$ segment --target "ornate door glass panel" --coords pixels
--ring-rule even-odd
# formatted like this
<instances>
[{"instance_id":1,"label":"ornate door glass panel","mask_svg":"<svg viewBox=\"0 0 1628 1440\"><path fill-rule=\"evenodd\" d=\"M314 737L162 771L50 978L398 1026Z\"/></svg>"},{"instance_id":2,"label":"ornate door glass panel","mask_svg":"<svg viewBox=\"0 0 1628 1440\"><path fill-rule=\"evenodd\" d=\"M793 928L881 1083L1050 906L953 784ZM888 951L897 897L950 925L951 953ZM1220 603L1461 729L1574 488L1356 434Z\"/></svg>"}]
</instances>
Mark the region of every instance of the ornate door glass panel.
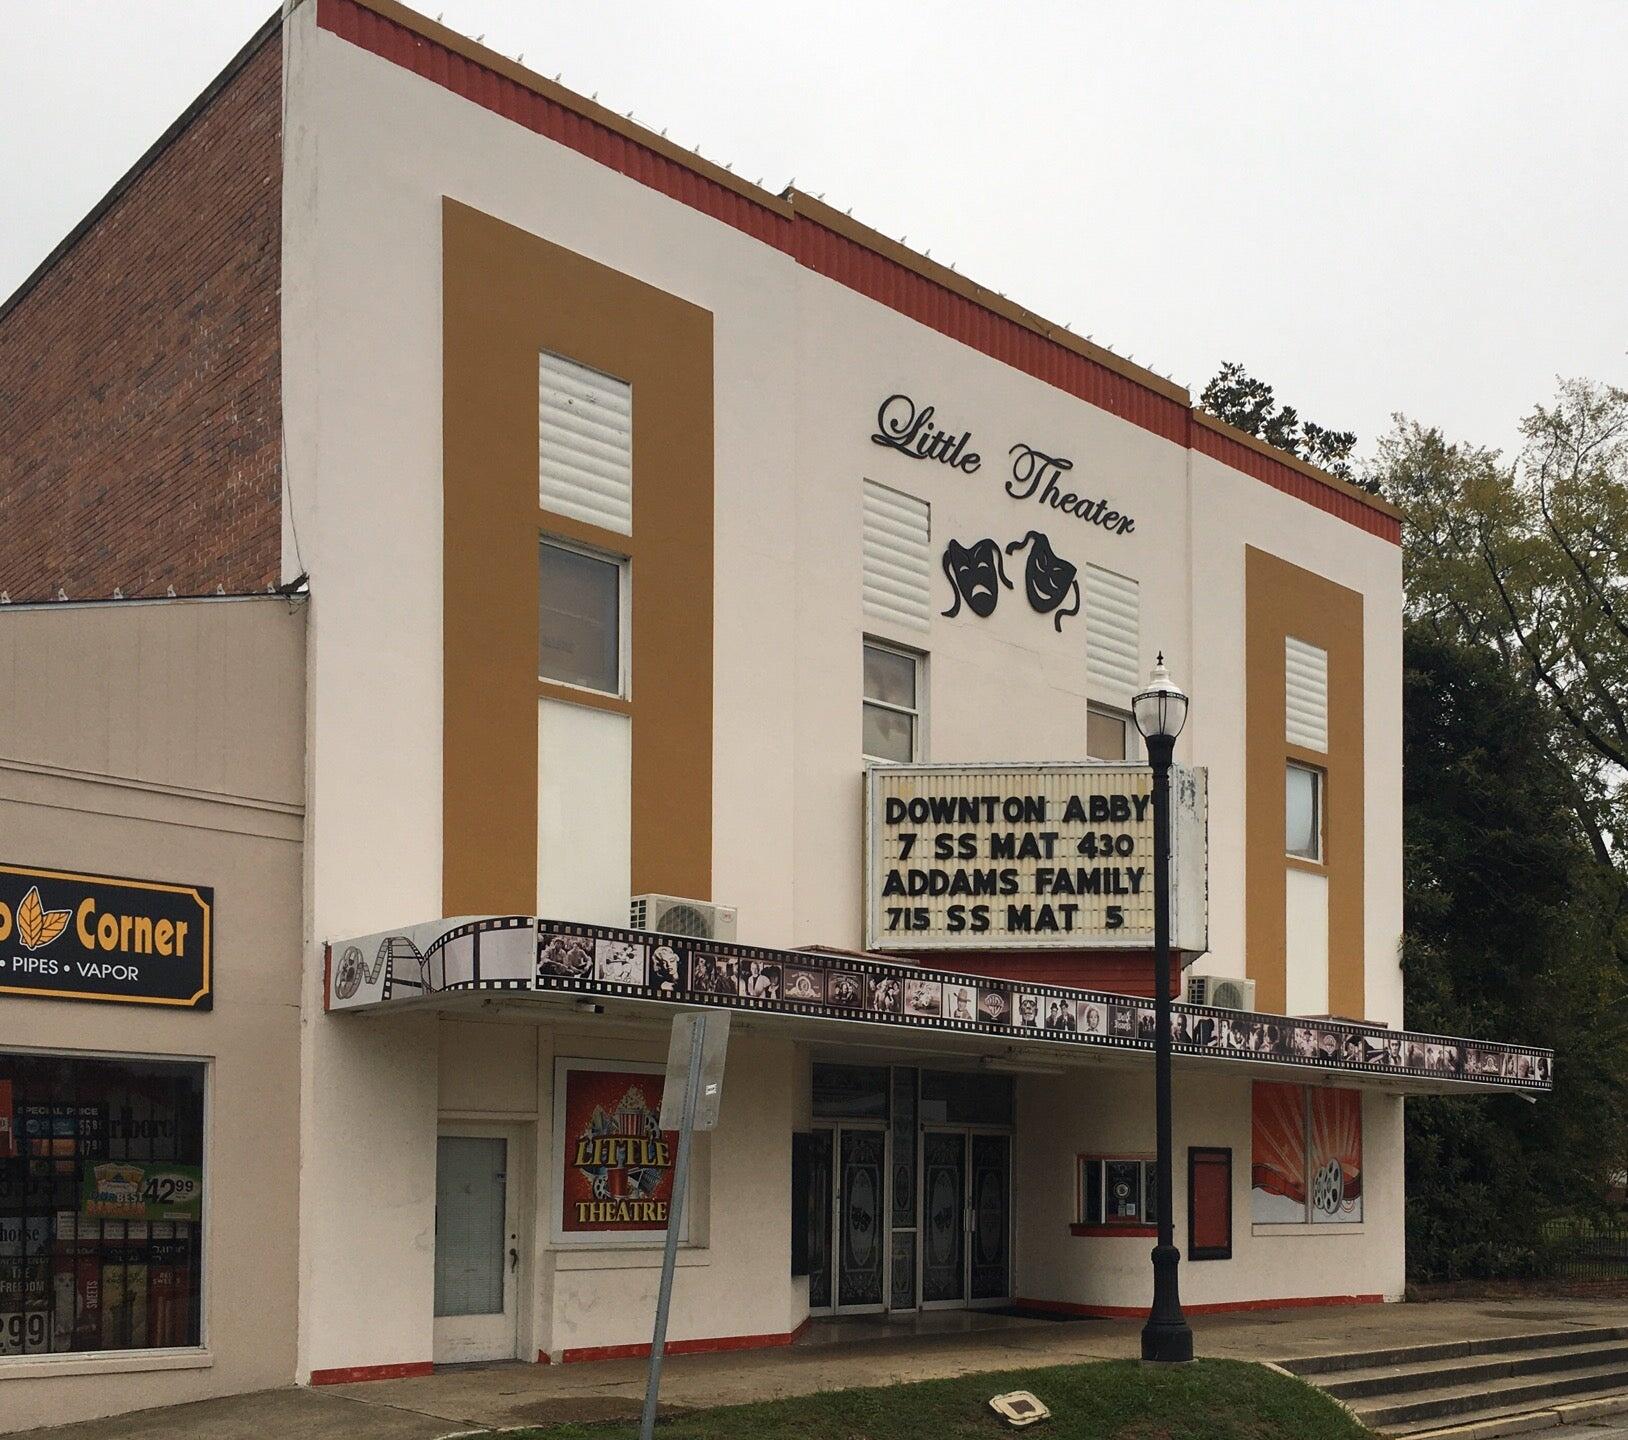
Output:
<instances>
[{"instance_id":1,"label":"ornate door glass panel","mask_svg":"<svg viewBox=\"0 0 1628 1440\"><path fill-rule=\"evenodd\" d=\"M809 1304L811 1309L828 1309L832 1303L833 1140L833 1131L817 1128L813 1131L809 1154L809 1182L810 1187L808 1251L809 1275Z\"/></svg>"},{"instance_id":2,"label":"ornate door glass panel","mask_svg":"<svg viewBox=\"0 0 1628 1440\"><path fill-rule=\"evenodd\" d=\"M975 1223L971 1240L970 1296L971 1300L1006 1299L1011 1293L1010 1264L1010 1136L1001 1135L972 1135L971 1140L971 1208Z\"/></svg>"},{"instance_id":3,"label":"ornate door glass panel","mask_svg":"<svg viewBox=\"0 0 1628 1440\"><path fill-rule=\"evenodd\" d=\"M837 1307L882 1306L885 1262L886 1213L884 1209L885 1162L885 1134L880 1130L841 1129L839 1136L841 1184L838 1220L838 1264Z\"/></svg>"},{"instance_id":4,"label":"ornate door glass panel","mask_svg":"<svg viewBox=\"0 0 1628 1440\"><path fill-rule=\"evenodd\" d=\"M965 1258L964 1211L965 1179L965 1138L963 1134L928 1131L923 1137L923 1234L922 1299L924 1303L965 1300Z\"/></svg>"},{"instance_id":5,"label":"ornate door glass panel","mask_svg":"<svg viewBox=\"0 0 1628 1440\"><path fill-rule=\"evenodd\" d=\"M916 1231L894 1231L892 1237L892 1260L890 1309L907 1311L915 1309L916 1258L915 1253Z\"/></svg>"}]
</instances>

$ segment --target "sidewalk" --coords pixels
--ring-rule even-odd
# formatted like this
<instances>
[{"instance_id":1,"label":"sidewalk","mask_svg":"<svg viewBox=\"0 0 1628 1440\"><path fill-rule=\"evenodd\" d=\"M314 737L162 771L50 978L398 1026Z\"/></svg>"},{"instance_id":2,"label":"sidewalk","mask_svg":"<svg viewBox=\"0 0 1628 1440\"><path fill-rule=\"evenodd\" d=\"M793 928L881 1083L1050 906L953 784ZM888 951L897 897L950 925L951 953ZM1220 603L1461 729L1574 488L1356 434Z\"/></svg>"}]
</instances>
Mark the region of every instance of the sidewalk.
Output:
<instances>
[{"instance_id":1,"label":"sidewalk","mask_svg":"<svg viewBox=\"0 0 1628 1440\"><path fill-rule=\"evenodd\" d=\"M548 1367L516 1363L447 1369L427 1377L344 1386L270 1391L26 1433L47 1440L427 1440L471 1429L636 1417L643 1393L645 1361L623 1360ZM664 1368L663 1408L716 1406L840 1388L875 1386L984 1371L1131 1357L1139 1353L1139 1321L1051 1321L963 1312L939 1312L904 1321L820 1321L791 1349L671 1357ZM1198 1317L1192 1321L1199 1355L1255 1360L1622 1323L1622 1303L1529 1298L1293 1309Z\"/></svg>"}]
</instances>

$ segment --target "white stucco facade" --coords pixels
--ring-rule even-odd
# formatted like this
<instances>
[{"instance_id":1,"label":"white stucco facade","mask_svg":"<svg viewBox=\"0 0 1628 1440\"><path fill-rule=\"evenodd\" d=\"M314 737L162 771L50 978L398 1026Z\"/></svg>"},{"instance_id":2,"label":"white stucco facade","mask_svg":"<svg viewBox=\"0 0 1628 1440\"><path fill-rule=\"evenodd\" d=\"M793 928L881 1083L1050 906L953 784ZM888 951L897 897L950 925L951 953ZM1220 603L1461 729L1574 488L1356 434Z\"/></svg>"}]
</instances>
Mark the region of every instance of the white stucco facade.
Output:
<instances>
[{"instance_id":1,"label":"white stucco facade","mask_svg":"<svg viewBox=\"0 0 1628 1440\"><path fill-rule=\"evenodd\" d=\"M311 574L306 1021L303 1031L301 1378L431 1360L437 1116L521 1116L535 1168L533 1198L547 1197L552 1055L661 1059L665 1032L505 1022L498 1051L471 1044L473 1021L417 1014L352 1023L323 1016L322 943L440 914L442 763L442 223L447 198L699 306L712 315L715 397L713 900L739 908L741 940L776 946L862 944L861 655L867 634L923 656L922 759L963 762L1083 759L1089 642L1083 622L1055 626L1023 603L1021 575L989 619L942 617L950 599L936 563L947 540L1016 542L1036 527L1081 571L1096 565L1138 582L1140 673L1159 651L1195 700L1177 757L1210 771L1210 950L1200 969L1245 975L1245 550L1254 545L1362 596L1366 1019L1400 1022L1400 553L1393 541L1039 380L798 263L789 255L335 34L305 5L288 24L284 335L289 469L284 571ZM742 1041L699 1202L708 1243L685 1253L673 1337L787 1335L807 1317L807 1288L785 1266L791 1132L806 1125L807 1047L756 1037ZM1178 1100L1178 1141L1233 1147L1237 1249L1231 1262L1190 1266L1190 1297L1200 1304L1358 1294L1397 1297L1402 1287L1400 1101L1370 1094L1364 1108L1368 1218L1337 1236L1250 1234L1248 1080ZM1057 1083L1024 1076L1015 1121L1015 1294L1109 1308L1141 1304L1146 1245L1071 1235L1077 1153L1151 1142L1145 1074L1070 1075L1093 1103L1056 1105ZM589 823L571 777L539 795L539 914L615 924L627 881L627 725L545 701L540 740L574 748L582 773L619 775ZM653 1294L655 1250L586 1256L549 1245L545 1204L533 1205L516 1354L639 1344ZM934 604L926 630L868 618L862 608L862 486L870 480L930 505ZM871 443L880 402L899 393L933 406L945 429L970 432L985 462L972 474ZM1135 519L1125 534L1004 493L1016 444L1074 460L1068 484ZM358 1325L354 1297L366 1289L371 1316ZM1290 991L1326 998L1326 978ZM1080 1117L1060 1136L1052 1112Z\"/></svg>"}]
</instances>

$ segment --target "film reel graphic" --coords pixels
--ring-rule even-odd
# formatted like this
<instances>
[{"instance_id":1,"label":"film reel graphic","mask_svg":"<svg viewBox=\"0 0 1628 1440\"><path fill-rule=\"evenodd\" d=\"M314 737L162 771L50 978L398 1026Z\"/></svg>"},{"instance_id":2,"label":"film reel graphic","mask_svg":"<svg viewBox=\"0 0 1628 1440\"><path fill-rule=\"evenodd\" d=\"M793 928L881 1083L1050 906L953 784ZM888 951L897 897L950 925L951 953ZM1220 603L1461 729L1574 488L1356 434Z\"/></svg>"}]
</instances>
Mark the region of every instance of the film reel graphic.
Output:
<instances>
[{"instance_id":1,"label":"film reel graphic","mask_svg":"<svg viewBox=\"0 0 1628 1440\"><path fill-rule=\"evenodd\" d=\"M1339 1212L1344 1200L1345 1189L1343 1171L1338 1159L1332 1158L1316 1172L1313 1185L1313 1204L1316 1211L1333 1216Z\"/></svg>"}]
</instances>

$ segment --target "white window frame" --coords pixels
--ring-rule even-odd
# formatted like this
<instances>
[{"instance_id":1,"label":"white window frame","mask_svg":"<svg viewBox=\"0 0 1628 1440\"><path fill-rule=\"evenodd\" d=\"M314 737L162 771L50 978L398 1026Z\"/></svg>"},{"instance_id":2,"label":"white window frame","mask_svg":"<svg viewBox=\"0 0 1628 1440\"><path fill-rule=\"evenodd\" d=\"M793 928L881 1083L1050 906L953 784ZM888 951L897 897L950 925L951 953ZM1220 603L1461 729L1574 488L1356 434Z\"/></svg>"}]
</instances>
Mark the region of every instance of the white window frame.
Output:
<instances>
[{"instance_id":1,"label":"white window frame","mask_svg":"<svg viewBox=\"0 0 1628 1440\"><path fill-rule=\"evenodd\" d=\"M921 763L925 758L927 654L923 652L867 634L862 639L861 700L862 738L864 709L869 706L913 717L911 758L904 762L864 753L863 758L867 763L882 764ZM915 668L915 704L913 708L869 697L864 691L863 654L866 648L873 648L910 660Z\"/></svg>"},{"instance_id":2,"label":"white window frame","mask_svg":"<svg viewBox=\"0 0 1628 1440\"><path fill-rule=\"evenodd\" d=\"M1137 730L1131 712L1103 702L1087 701L1087 751L1089 760L1098 762L1135 764L1133 736L1140 740L1140 734ZM1123 723L1125 727L1125 754L1116 760L1090 754L1089 733L1089 718L1094 713Z\"/></svg>"},{"instance_id":3,"label":"white window frame","mask_svg":"<svg viewBox=\"0 0 1628 1440\"><path fill-rule=\"evenodd\" d=\"M1313 776L1313 804L1315 828L1315 853L1309 855L1288 849L1287 820L1287 794L1285 805L1285 856L1305 864L1322 865L1326 863L1326 796L1327 778L1326 771L1319 766L1289 758L1286 762L1286 792L1288 770L1300 771Z\"/></svg>"},{"instance_id":4,"label":"white window frame","mask_svg":"<svg viewBox=\"0 0 1628 1440\"><path fill-rule=\"evenodd\" d=\"M631 558L624 555L567 540L546 531L538 531L539 549L546 545L615 566L618 572L617 659L617 688L613 691L578 684L543 675L538 664L538 683L585 695L631 700ZM541 640L541 618L539 613L539 645Z\"/></svg>"}]
</instances>

